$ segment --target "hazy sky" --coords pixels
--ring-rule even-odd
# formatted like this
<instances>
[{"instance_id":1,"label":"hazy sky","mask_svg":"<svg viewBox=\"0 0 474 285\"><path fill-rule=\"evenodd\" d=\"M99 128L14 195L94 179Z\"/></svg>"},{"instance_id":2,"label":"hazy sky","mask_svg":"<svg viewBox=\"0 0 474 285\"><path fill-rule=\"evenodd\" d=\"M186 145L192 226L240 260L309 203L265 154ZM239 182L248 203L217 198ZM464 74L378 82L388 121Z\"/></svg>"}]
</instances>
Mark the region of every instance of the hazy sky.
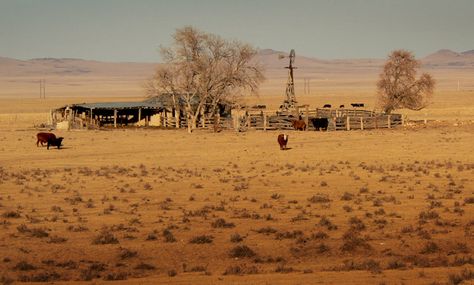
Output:
<instances>
[{"instance_id":1,"label":"hazy sky","mask_svg":"<svg viewBox=\"0 0 474 285\"><path fill-rule=\"evenodd\" d=\"M175 30L186 25L191 25L204 31L214 33L228 39L237 39L252 44L257 47L286 51L294 48L297 54L325 59L374 57L383 58L393 49L404 48L414 52L418 58L443 48L461 51L474 49L474 0L176 0L0 0L0 56L26 59L42 57L66 57L113 61L161 61L157 50L160 45L168 45Z\"/></svg>"}]
</instances>

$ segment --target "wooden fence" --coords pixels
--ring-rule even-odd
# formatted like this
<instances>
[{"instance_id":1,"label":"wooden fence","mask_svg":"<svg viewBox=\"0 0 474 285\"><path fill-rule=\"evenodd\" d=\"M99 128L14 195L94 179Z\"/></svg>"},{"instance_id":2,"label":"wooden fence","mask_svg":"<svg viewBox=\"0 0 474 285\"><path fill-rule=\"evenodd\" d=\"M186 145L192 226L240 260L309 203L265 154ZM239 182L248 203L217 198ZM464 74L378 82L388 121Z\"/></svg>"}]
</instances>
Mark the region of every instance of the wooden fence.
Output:
<instances>
[{"instance_id":1,"label":"wooden fence","mask_svg":"<svg viewBox=\"0 0 474 285\"><path fill-rule=\"evenodd\" d=\"M252 130L293 130L292 121L300 117L306 122L307 130L311 131L315 130L311 120L315 118L328 118L328 131L351 130L359 130L387 128L403 125L403 117L399 114L391 114L377 113L372 111L356 109L313 109L311 110L306 108L291 115L282 115L275 111L244 111L234 112L232 117L226 118L222 117L217 119L218 122L216 126L214 119L203 118L197 122L197 128L204 128L213 129L216 127L220 129L233 129L241 131ZM177 120L175 117L168 117L164 116L160 118L160 126L171 128L176 128ZM186 118L179 118L179 128L187 128L187 123Z\"/></svg>"}]
</instances>

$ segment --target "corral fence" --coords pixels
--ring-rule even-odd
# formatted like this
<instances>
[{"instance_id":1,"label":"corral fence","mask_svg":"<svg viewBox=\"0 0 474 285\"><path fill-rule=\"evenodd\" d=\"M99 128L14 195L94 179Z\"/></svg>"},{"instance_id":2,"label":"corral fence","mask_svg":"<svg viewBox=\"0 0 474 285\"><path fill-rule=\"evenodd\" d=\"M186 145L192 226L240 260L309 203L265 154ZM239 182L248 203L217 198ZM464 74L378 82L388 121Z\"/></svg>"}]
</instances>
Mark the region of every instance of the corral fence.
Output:
<instances>
[{"instance_id":1,"label":"corral fence","mask_svg":"<svg viewBox=\"0 0 474 285\"><path fill-rule=\"evenodd\" d=\"M307 108L303 110L298 110L291 114L280 114L274 111L247 111L242 114L237 113L234 117L234 128L237 128L246 130L250 129L261 130L293 130L292 121L300 118L305 121L308 130L315 130L311 120L318 118L324 118L328 119L328 131L377 129L382 128L391 128L405 124L402 114L392 114L378 113L373 111L356 109L324 109L320 108L312 109Z\"/></svg>"}]
</instances>

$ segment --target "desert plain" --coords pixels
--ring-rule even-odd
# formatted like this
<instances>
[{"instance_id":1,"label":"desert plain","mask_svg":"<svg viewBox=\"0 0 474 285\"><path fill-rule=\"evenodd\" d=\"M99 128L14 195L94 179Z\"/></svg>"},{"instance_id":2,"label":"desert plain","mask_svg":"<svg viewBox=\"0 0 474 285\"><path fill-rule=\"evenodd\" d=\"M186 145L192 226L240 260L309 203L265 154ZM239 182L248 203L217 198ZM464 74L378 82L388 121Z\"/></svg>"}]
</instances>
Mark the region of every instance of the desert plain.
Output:
<instances>
[{"instance_id":1,"label":"desert plain","mask_svg":"<svg viewBox=\"0 0 474 285\"><path fill-rule=\"evenodd\" d=\"M190 134L181 129L126 128L91 130L52 130L56 135L64 137L63 149L36 147L37 126L47 121L49 110L70 103L144 99L142 86L147 71L132 77L125 74L67 75L46 75L48 98L38 99L38 77L10 72L0 78L0 283L40 282L60 284L240 284L471 284L474 274L474 83L472 69L432 69L439 84L430 107L418 112L399 110L413 121L404 126L390 129L319 132L284 131L289 135L289 150L281 151L275 139L281 131L250 131L246 132L198 130ZM335 105L364 102L373 109L378 68L368 67L365 72L332 70L320 74L308 72L305 76L315 77L310 94L302 94L302 79L296 82L298 100L316 107L328 102ZM275 109L283 99L286 73L272 69L258 96L245 98L248 102L266 104Z\"/></svg>"}]
</instances>

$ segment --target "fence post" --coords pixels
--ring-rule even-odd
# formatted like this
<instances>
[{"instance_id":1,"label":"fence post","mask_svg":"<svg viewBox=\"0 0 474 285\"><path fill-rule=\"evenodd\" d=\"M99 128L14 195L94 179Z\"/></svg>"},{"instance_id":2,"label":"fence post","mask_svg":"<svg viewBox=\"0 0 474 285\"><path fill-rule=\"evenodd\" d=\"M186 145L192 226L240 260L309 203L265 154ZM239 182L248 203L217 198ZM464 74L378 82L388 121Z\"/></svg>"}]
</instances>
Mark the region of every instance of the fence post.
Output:
<instances>
[{"instance_id":1,"label":"fence post","mask_svg":"<svg viewBox=\"0 0 474 285\"><path fill-rule=\"evenodd\" d=\"M247 114L246 121L247 128L250 129L251 125L251 121L250 116L251 115Z\"/></svg>"},{"instance_id":2,"label":"fence post","mask_svg":"<svg viewBox=\"0 0 474 285\"><path fill-rule=\"evenodd\" d=\"M360 117L360 129L363 130L364 130L364 128L363 117Z\"/></svg>"},{"instance_id":3,"label":"fence post","mask_svg":"<svg viewBox=\"0 0 474 285\"><path fill-rule=\"evenodd\" d=\"M333 122L335 131L337 131L337 128L336 117L333 117Z\"/></svg>"},{"instance_id":4,"label":"fence post","mask_svg":"<svg viewBox=\"0 0 474 285\"><path fill-rule=\"evenodd\" d=\"M401 120L402 126L405 126L405 115L401 115Z\"/></svg>"},{"instance_id":5,"label":"fence post","mask_svg":"<svg viewBox=\"0 0 474 285\"><path fill-rule=\"evenodd\" d=\"M388 128L391 128L391 115L388 115L387 118Z\"/></svg>"},{"instance_id":6,"label":"fence post","mask_svg":"<svg viewBox=\"0 0 474 285\"><path fill-rule=\"evenodd\" d=\"M262 115L263 113L263 130L266 131L267 127L267 117L266 113L263 112Z\"/></svg>"},{"instance_id":7,"label":"fence post","mask_svg":"<svg viewBox=\"0 0 474 285\"><path fill-rule=\"evenodd\" d=\"M117 126L117 111L118 110L114 109L114 128L118 127Z\"/></svg>"},{"instance_id":8,"label":"fence post","mask_svg":"<svg viewBox=\"0 0 474 285\"><path fill-rule=\"evenodd\" d=\"M376 115L374 116L375 122L375 129L378 129L378 116Z\"/></svg>"},{"instance_id":9,"label":"fence post","mask_svg":"<svg viewBox=\"0 0 474 285\"><path fill-rule=\"evenodd\" d=\"M350 118L348 115L346 118L346 128L349 132L351 126L350 125Z\"/></svg>"}]
</instances>

